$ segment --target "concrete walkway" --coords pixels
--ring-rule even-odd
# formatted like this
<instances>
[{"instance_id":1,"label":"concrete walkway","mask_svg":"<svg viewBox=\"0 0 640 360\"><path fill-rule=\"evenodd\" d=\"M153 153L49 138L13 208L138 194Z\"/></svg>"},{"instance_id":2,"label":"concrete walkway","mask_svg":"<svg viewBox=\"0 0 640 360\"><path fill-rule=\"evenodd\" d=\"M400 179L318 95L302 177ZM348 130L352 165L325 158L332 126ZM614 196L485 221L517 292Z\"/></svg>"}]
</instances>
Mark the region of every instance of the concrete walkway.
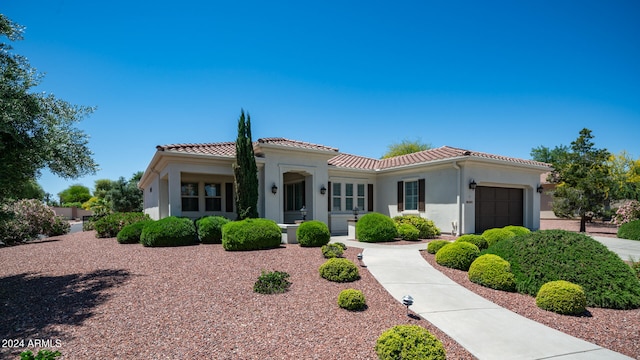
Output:
<instances>
[{"instance_id":1,"label":"concrete walkway","mask_svg":"<svg viewBox=\"0 0 640 360\"><path fill-rule=\"evenodd\" d=\"M351 247L363 248L363 261L368 270L393 297L400 302L403 296L410 295L414 298L414 304L409 308L414 312L442 330L479 359L616 359L632 359L626 356L574 337L568 335L516 314L493 303L459 285L435 269L420 256L419 249L425 249L425 244L405 245L398 246L363 243L346 239L346 237L332 237L332 242L339 241ZM640 251L640 241L636 250L632 245L631 252ZM622 243L617 245L624 250L628 247Z\"/></svg>"}]
</instances>

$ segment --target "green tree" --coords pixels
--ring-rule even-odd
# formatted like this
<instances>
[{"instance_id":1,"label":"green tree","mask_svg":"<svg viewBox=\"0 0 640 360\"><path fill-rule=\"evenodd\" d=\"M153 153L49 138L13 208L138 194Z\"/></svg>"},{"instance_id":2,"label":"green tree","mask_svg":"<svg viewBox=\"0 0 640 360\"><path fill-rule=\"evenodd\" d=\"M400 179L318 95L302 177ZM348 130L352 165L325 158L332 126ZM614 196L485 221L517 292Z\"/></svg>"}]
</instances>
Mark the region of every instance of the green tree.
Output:
<instances>
[{"instance_id":1,"label":"green tree","mask_svg":"<svg viewBox=\"0 0 640 360\"><path fill-rule=\"evenodd\" d=\"M16 190L15 199L36 199L41 201L45 199L45 192L35 179L31 179L21 184L16 185L21 187Z\"/></svg>"},{"instance_id":2,"label":"green tree","mask_svg":"<svg viewBox=\"0 0 640 360\"><path fill-rule=\"evenodd\" d=\"M105 200L110 204L112 212L139 212L143 210L143 192L139 189L137 185L143 173L140 171L133 174L133 176L128 180L121 176L117 181L112 182L112 186L105 195Z\"/></svg>"},{"instance_id":3,"label":"green tree","mask_svg":"<svg viewBox=\"0 0 640 360\"><path fill-rule=\"evenodd\" d=\"M576 215L580 216L580 232L586 232L586 218L588 213L598 214L602 213L605 201L609 199L610 190L612 183L608 161L610 154L606 149L596 149L592 140L591 130L585 128L580 131L579 136L571 145L566 155L552 162L553 168L551 177L557 185L552 194L554 199L553 204L553 209L556 216L565 217L572 217Z\"/></svg>"},{"instance_id":4,"label":"green tree","mask_svg":"<svg viewBox=\"0 0 640 360\"><path fill-rule=\"evenodd\" d=\"M610 166L614 185L611 192L611 198L615 200L626 199L631 199L640 200L640 159L634 161L630 154L623 150L617 155L611 155L608 162Z\"/></svg>"},{"instance_id":5,"label":"green tree","mask_svg":"<svg viewBox=\"0 0 640 360\"><path fill-rule=\"evenodd\" d=\"M532 160L551 164L560 162L566 156L569 151L569 147L562 145L556 147L553 149L549 149L548 147L542 146L532 149L530 153Z\"/></svg>"},{"instance_id":6,"label":"green tree","mask_svg":"<svg viewBox=\"0 0 640 360\"><path fill-rule=\"evenodd\" d=\"M80 184L74 184L57 194L59 195L61 204L75 204L79 203L81 204L89 200L92 196L89 188Z\"/></svg>"},{"instance_id":7,"label":"green tree","mask_svg":"<svg viewBox=\"0 0 640 360\"><path fill-rule=\"evenodd\" d=\"M32 90L40 85L43 75L31 66L26 58L12 52L13 47L6 42L0 42L0 202L15 198L22 184L38 177L42 168L48 168L52 173L64 178L77 178L83 175L95 173L97 166L88 147L88 136L73 125L92 112L93 108L77 106L56 98L54 95ZM12 41L22 40L23 28L0 13L0 36Z\"/></svg>"},{"instance_id":8,"label":"green tree","mask_svg":"<svg viewBox=\"0 0 640 360\"><path fill-rule=\"evenodd\" d=\"M431 149L432 148L431 144L423 143L419 140L411 140L405 139L398 143L394 143L390 144L387 148L387 152L381 157L383 159L417 152Z\"/></svg>"},{"instance_id":9,"label":"green tree","mask_svg":"<svg viewBox=\"0 0 640 360\"><path fill-rule=\"evenodd\" d=\"M242 109L238 122L238 133L236 143L236 161L233 165L235 178L236 198L236 209L238 220L249 218L257 218L258 186L257 167L254 154L251 133L251 123L249 113L246 117Z\"/></svg>"}]
</instances>

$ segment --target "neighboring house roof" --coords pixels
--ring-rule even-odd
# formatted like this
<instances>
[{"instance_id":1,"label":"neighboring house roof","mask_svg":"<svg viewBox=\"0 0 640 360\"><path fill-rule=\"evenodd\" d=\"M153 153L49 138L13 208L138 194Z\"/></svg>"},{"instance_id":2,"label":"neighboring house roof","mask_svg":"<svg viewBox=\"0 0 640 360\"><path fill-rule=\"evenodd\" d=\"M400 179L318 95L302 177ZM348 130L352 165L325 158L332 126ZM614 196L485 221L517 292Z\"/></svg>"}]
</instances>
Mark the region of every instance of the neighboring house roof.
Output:
<instances>
[{"instance_id":1,"label":"neighboring house roof","mask_svg":"<svg viewBox=\"0 0 640 360\"><path fill-rule=\"evenodd\" d=\"M470 158L496 160L517 164L540 167L551 167L547 163L497 155L446 146L385 159L375 159L351 154L339 153L338 148L277 137L272 138L261 138L254 142L254 150L257 155L261 154L261 147L281 147L336 153L334 157L328 160L329 165L339 168L369 170L382 170L433 162L459 158ZM158 151L200 154L229 157L235 157L235 142L222 142L220 143L192 144L176 144L157 146Z\"/></svg>"}]
</instances>

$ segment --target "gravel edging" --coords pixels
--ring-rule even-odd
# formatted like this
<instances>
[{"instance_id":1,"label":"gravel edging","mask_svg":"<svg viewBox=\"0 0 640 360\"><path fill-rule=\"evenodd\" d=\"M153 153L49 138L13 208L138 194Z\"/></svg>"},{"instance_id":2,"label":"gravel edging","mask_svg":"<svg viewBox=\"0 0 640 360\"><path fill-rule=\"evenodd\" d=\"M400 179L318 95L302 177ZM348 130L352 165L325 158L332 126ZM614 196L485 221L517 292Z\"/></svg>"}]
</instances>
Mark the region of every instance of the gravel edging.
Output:
<instances>
[{"instance_id":1,"label":"gravel edging","mask_svg":"<svg viewBox=\"0 0 640 360\"><path fill-rule=\"evenodd\" d=\"M435 256L425 251L421 251L423 258L436 269L464 287L502 307L535 321L570 335L626 355L636 359L640 359L640 309L626 310L619 310L596 308L587 308L591 316L566 316L543 310L536 306L534 297L522 294L494 290L468 281L468 273L464 271L448 268L435 263Z\"/></svg>"},{"instance_id":2,"label":"gravel edging","mask_svg":"<svg viewBox=\"0 0 640 360\"><path fill-rule=\"evenodd\" d=\"M0 303L1 307L0 339L12 339L35 343L39 340L51 342L44 348L61 350L64 359L185 359L200 358L235 359L375 359L375 340L385 330L395 325L410 323L424 326L444 343L449 359L474 359L472 355L445 334L425 320L408 317L405 308L390 295L365 268L360 268L361 279L352 283L333 283L319 277L318 267L325 261L319 248L303 248L297 245L288 245L272 250L241 252L225 252L220 245L203 245L168 248L146 248L138 244L122 245L114 239L95 239L95 232L81 232L0 249ZM289 272L292 285L288 293L272 295L255 294L251 289L262 270ZM351 312L338 308L337 300L338 293L347 287L364 291L369 309L361 312ZM0 358L16 359L25 347L0 347ZM357 264L356 256L362 249L348 248L344 256ZM33 350L41 346L28 347Z\"/></svg>"}]
</instances>

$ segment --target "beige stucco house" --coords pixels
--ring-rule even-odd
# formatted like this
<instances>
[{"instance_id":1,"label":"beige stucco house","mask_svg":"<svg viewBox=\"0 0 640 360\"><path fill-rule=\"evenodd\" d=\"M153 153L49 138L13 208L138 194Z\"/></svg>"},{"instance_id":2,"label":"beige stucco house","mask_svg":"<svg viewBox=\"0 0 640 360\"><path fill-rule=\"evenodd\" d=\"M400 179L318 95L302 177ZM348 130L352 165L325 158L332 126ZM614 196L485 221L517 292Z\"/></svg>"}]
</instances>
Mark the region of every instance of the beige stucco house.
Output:
<instances>
[{"instance_id":1,"label":"beige stucco house","mask_svg":"<svg viewBox=\"0 0 640 360\"><path fill-rule=\"evenodd\" d=\"M291 223L302 218L300 209L304 206L307 211L306 218L326 222L333 234L347 234L347 220L353 219L353 208L358 207L360 215L375 211L391 216L413 214L433 220L443 232L458 234L481 232L486 229L510 224L522 225L534 230L540 227L540 176L551 168L545 163L471 151L447 146L382 160L342 153L337 148L281 138L261 138L254 143L259 183L258 211L261 217L268 218L280 223ZM232 164L235 160L235 142L203 144L179 144L159 146L139 183L139 187L144 191L144 211L156 220L171 215L197 218L206 215L221 215L235 220L234 181Z\"/></svg>"}]
</instances>

